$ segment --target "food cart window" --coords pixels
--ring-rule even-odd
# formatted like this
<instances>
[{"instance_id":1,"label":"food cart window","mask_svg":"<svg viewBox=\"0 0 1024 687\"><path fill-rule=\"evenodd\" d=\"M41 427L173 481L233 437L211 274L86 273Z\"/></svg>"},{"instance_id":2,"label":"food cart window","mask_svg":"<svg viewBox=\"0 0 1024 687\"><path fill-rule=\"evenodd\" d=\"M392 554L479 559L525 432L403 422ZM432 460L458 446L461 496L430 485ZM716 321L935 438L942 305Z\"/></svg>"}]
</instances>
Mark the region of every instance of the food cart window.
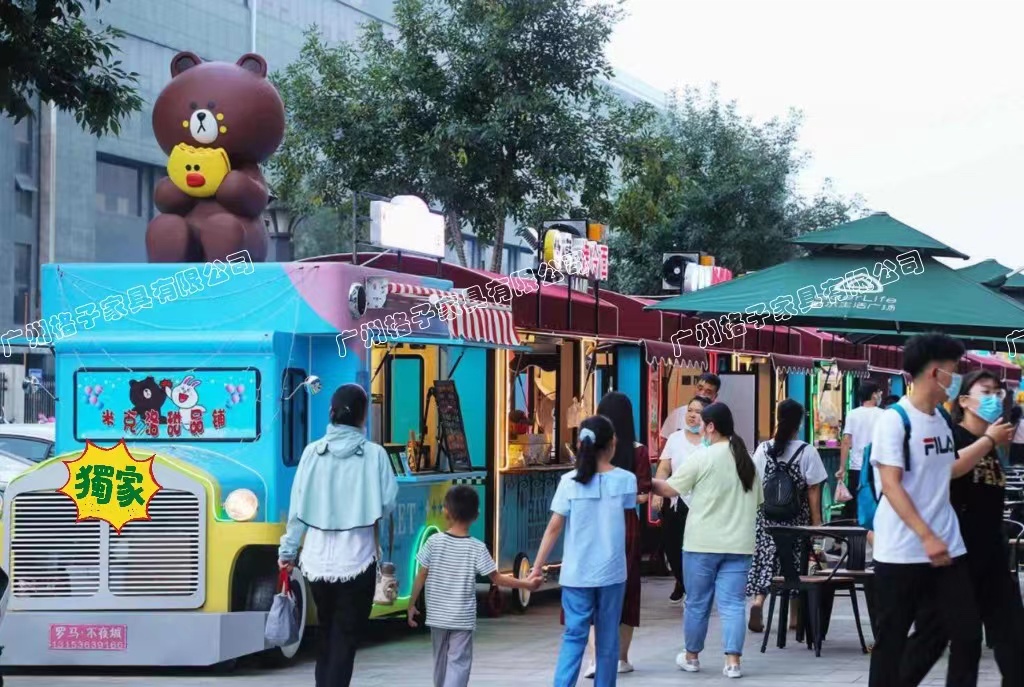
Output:
<instances>
[{"instance_id":1,"label":"food cart window","mask_svg":"<svg viewBox=\"0 0 1024 687\"><path fill-rule=\"evenodd\" d=\"M615 367L615 355L614 351L602 351L597 353L596 357L595 386L595 397L598 401L616 388Z\"/></svg>"},{"instance_id":2,"label":"food cart window","mask_svg":"<svg viewBox=\"0 0 1024 687\"><path fill-rule=\"evenodd\" d=\"M387 369L389 392L388 434L390 443L405 444L409 439L411 431L419 436L423 415L423 405L425 393L424 384L424 365L422 356L412 355L391 355L388 360Z\"/></svg>"},{"instance_id":3,"label":"food cart window","mask_svg":"<svg viewBox=\"0 0 1024 687\"><path fill-rule=\"evenodd\" d=\"M827 447L837 447L839 441L845 400L844 395L843 375L835 364L821 365L817 370L813 380L815 385L813 389L814 418L814 441L816 445L823 445Z\"/></svg>"},{"instance_id":4,"label":"food cart window","mask_svg":"<svg viewBox=\"0 0 1024 687\"><path fill-rule=\"evenodd\" d=\"M295 368L287 368L284 372L282 387L281 415L282 419L282 458L285 465L290 467L298 464L307 441L308 431L308 395L301 388L306 377L306 371Z\"/></svg>"},{"instance_id":5,"label":"food cart window","mask_svg":"<svg viewBox=\"0 0 1024 687\"><path fill-rule=\"evenodd\" d=\"M509 364L511 389L508 395L509 403L508 411L510 440L535 444L543 441L549 453L557 438L558 411L557 392L560 381L560 359L558 346L552 344L537 343L533 345L530 353L517 355L511 358Z\"/></svg>"}]
</instances>

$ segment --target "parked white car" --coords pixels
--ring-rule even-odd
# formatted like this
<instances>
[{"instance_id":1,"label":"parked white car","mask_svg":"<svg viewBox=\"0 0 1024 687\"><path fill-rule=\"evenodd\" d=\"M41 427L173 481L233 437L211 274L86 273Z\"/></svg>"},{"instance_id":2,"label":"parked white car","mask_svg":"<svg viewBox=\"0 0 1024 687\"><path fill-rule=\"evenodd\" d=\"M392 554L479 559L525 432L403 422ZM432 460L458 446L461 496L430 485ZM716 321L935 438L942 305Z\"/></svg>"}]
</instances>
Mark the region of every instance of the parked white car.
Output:
<instances>
[{"instance_id":1,"label":"parked white car","mask_svg":"<svg viewBox=\"0 0 1024 687\"><path fill-rule=\"evenodd\" d=\"M33 461L5 451L0 451L0 496L1 498L11 480L26 470L36 465Z\"/></svg>"},{"instance_id":2,"label":"parked white car","mask_svg":"<svg viewBox=\"0 0 1024 687\"><path fill-rule=\"evenodd\" d=\"M0 452L5 452L28 460L35 464L54 456L55 432L55 425L51 423L47 424L34 424L22 423L20 424L0 424Z\"/></svg>"}]
</instances>

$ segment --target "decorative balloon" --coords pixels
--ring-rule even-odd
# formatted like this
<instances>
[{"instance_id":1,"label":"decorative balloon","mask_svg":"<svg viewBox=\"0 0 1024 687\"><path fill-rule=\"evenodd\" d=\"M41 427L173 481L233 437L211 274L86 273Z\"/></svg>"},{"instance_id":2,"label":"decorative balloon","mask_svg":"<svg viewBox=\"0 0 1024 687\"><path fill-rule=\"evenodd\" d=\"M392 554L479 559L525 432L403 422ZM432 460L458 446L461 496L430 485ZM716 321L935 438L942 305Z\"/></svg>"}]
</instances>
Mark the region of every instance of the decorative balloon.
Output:
<instances>
[{"instance_id":1,"label":"decorative balloon","mask_svg":"<svg viewBox=\"0 0 1024 687\"><path fill-rule=\"evenodd\" d=\"M88 385L83 388L85 402L97 408L97 410L101 410L104 408L104 404L100 398L103 391L103 385L98 385L92 386Z\"/></svg>"},{"instance_id":2,"label":"decorative balloon","mask_svg":"<svg viewBox=\"0 0 1024 687\"><path fill-rule=\"evenodd\" d=\"M244 401L245 384L236 385L228 383L224 385L228 396L226 403L225 402L226 407L230 408Z\"/></svg>"}]
</instances>

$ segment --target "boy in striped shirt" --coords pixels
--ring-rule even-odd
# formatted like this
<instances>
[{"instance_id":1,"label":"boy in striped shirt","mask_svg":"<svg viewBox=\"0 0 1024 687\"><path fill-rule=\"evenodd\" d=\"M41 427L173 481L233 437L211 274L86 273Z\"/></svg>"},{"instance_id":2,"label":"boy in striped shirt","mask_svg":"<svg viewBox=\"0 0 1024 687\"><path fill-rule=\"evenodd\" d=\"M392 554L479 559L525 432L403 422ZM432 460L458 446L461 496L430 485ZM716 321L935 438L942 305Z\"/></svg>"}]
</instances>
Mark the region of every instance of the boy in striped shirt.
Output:
<instances>
[{"instance_id":1,"label":"boy in striped shirt","mask_svg":"<svg viewBox=\"0 0 1024 687\"><path fill-rule=\"evenodd\" d=\"M434 687L468 687L472 661L472 635L476 625L476 581L478 576L486 576L496 586L536 590L543 578L538 574L522 580L498 572L494 561L484 543L469 535L469 528L479 515L479 495L470 486L454 486L447 492L444 502L444 511L449 527L445 532L429 537L424 543L417 556L420 569L414 583L408 609L408 622L411 627L418 626L416 605L421 592L426 589L427 624L431 629L434 660Z\"/></svg>"}]
</instances>

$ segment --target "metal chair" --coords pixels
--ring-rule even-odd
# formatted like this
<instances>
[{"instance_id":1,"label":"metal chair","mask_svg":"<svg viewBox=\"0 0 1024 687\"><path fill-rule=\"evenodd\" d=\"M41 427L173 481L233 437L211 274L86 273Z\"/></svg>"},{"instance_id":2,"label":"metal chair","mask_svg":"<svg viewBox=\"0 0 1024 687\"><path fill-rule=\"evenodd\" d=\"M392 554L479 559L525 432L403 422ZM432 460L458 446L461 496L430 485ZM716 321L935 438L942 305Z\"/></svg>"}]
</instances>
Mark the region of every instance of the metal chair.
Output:
<instances>
[{"instance_id":1,"label":"metal chair","mask_svg":"<svg viewBox=\"0 0 1024 687\"><path fill-rule=\"evenodd\" d=\"M796 594L804 601L801 605L809 632L806 633L807 646L814 649L816 657L820 657L822 640L824 635L823 611L823 596L825 591L847 590L850 596L862 651L868 653L861 626L854 579L850 577L836 576L834 570L827 576L801 575L796 563L795 555L799 539L811 539L806 533L770 529L769 533L775 544L777 562L782 572L781 576L773 578L769 593L769 606L761 652L765 654L770 636L775 607L776 599L781 596L777 643L778 648L785 648L790 599Z\"/></svg>"}]
</instances>

